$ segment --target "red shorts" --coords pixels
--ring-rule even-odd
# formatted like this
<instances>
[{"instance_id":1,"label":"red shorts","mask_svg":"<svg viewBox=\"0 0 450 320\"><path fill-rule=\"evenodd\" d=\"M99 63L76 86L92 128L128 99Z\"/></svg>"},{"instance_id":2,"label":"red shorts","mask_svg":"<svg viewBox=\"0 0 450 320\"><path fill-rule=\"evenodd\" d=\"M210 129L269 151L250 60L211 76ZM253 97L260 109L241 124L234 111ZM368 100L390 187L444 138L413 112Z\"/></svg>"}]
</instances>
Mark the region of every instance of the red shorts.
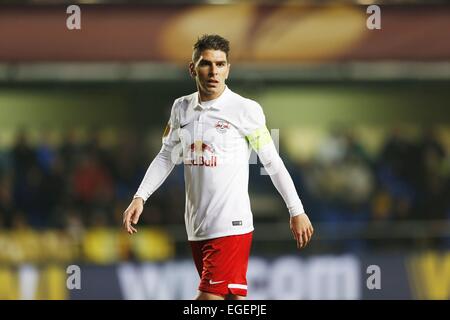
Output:
<instances>
[{"instance_id":1,"label":"red shorts","mask_svg":"<svg viewBox=\"0 0 450 320\"><path fill-rule=\"evenodd\" d=\"M201 279L199 287L200 291L223 296L230 294L245 296L247 295L247 283L246 276L253 232L241 235L235 235L199 241L190 241L193 256L197 270Z\"/></svg>"}]
</instances>

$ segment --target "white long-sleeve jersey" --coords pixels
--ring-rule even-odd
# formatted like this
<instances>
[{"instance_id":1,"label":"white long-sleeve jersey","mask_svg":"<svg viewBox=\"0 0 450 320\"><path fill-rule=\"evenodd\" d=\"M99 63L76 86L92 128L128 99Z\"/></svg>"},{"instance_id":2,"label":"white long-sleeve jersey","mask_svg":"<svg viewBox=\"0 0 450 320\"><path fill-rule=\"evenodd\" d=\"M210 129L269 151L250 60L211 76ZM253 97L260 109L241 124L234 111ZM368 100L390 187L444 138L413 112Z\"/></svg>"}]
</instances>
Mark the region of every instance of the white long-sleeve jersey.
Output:
<instances>
[{"instance_id":1,"label":"white long-sleeve jersey","mask_svg":"<svg viewBox=\"0 0 450 320\"><path fill-rule=\"evenodd\" d=\"M265 117L261 106L256 102L238 95L226 87L220 97L206 104L199 104L198 92L176 99L173 105L170 118L162 140L162 148L150 165L135 195L146 201L151 195L165 180L176 164L182 162L184 166L186 196L185 205L185 221L188 240L194 241L247 233L254 230L248 190L249 162L252 148L256 151L277 190L284 200L291 216L304 213L304 209L293 182L284 164L277 151L265 124Z\"/></svg>"}]
</instances>

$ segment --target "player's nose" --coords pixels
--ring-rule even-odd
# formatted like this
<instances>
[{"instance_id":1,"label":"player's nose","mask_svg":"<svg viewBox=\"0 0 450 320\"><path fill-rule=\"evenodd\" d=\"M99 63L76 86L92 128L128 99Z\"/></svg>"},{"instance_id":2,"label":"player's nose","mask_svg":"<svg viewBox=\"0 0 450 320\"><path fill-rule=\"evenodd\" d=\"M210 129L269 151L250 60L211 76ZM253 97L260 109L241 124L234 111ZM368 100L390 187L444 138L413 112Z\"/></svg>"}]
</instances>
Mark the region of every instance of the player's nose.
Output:
<instances>
[{"instance_id":1,"label":"player's nose","mask_svg":"<svg viewBox=\"0 0 450 320\"><path fill-rule=\"evenodd\" d=\"M214 64L212 64L210 70L210 74L215 75L219 74L218 73L218 69L216 65Z\"/></svg>"}]
</instances>

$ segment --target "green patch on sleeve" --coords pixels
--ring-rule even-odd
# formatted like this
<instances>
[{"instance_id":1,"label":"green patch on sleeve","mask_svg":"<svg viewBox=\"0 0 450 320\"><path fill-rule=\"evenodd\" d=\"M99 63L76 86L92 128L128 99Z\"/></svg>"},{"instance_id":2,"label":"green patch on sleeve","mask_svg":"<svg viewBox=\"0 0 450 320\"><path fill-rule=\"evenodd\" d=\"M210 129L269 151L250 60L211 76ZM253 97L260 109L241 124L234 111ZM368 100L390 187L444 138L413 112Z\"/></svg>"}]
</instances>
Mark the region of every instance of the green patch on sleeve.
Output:
<instances>
[{"instance_id":1,"label":"green patch on sleeve","mask_svg":"<svg viewBox=\"0 0 450 320\"><path fill-rule=\"evenodd\" d=\"M271 136L267 128L265 126L258 129L257 129L250 134L246 136L247 139L252 147L255 151L258 151L263 147L268 144L272 142Z\"/></svg>"}]
</instances>

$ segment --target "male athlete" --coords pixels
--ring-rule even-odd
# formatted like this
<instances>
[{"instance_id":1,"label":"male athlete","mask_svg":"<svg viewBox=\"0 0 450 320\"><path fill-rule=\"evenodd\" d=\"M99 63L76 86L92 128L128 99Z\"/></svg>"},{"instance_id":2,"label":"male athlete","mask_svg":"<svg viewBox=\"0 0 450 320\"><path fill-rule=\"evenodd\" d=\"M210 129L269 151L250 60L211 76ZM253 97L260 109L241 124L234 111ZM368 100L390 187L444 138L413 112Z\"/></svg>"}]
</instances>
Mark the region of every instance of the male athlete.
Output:
<instances>
[{"instance_id":1,"label":"male athlete","mask_svg":"<svg viewBox=\"0 0 450 320\"><path fill-rule=\"evenodd\" d=\"M186 229L196 267L201 278L197 300L245 299L247 293L247 283L246 276L252 238L253 222L248 192L249 160L252 149L256 151L277 190L283 198L290 214L290 228L299 248L305 247L310 240L313 233L313 228L305 212L292 180L277 151L265 124L265 117L261 106L256 102L236 94L225 85L230 69L228 57L229 49L229 41L217 35L204 35L195 44L189 68L190 74L195 80L198 92L176 99L172 107L170 119L163 136L162 148L150 165L131 203L124 213L123 224L129 235L137 232L135 227L142 212L144 204L147 200L164 181L177 163L182 161L184 165L186 195L185 212Z\"/></svg>"}]
</instances>

